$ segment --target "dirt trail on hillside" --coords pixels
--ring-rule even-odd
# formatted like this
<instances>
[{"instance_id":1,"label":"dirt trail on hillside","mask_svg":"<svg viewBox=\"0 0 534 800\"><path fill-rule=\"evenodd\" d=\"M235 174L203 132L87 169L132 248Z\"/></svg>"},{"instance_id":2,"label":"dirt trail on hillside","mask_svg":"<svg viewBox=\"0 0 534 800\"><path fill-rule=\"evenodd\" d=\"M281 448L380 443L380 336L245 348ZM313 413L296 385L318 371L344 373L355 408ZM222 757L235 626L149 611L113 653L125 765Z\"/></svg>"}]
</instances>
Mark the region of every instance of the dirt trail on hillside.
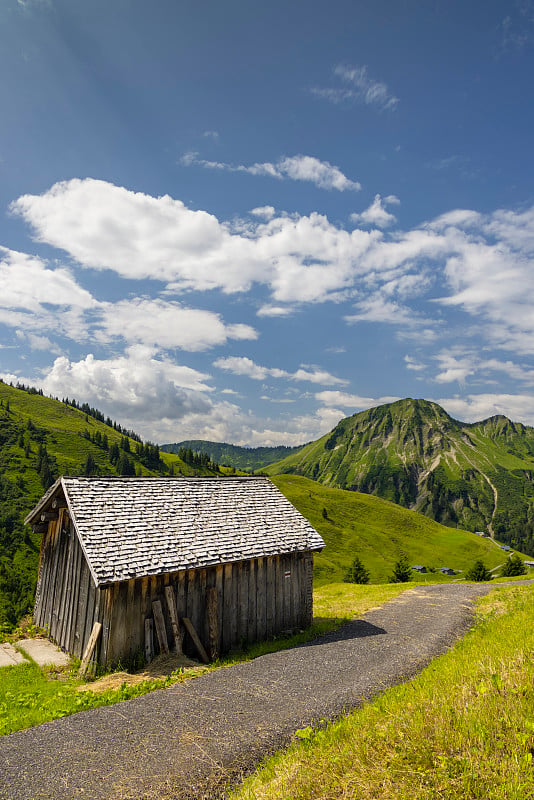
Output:
<instances>
[{"instance_id":1,"label":"dirt trail on hillside","mask_svg":"<svg viewBox=\"0 0 534 800\"><path fill-rule=\"evenodd\" d=\"M491 589L488 585L446 584L415 588L336 631L307 644L219 670L136 699L63 718L0 739L0 799L5 800L127 800L197 800L220 797L227 785L252 769L267 754L287 744L296 729L328 719L336 719L370 697L418 672L430 659L447 649L468 628L473 616L473 600Z\"/></svg>"}]
</instances>

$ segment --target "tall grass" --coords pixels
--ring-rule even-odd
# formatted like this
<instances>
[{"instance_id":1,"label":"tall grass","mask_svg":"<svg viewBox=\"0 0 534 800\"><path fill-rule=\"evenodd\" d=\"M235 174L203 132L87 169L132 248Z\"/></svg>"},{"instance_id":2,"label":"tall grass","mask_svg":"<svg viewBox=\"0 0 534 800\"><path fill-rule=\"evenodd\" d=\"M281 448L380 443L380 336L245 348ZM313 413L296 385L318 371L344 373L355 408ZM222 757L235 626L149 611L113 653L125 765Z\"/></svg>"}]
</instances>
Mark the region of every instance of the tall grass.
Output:
<instances>
[{"instance_id":1,"label":"tall grass","mask_svg":"<svg viewBox=\"0 0 534 800\"><path fill-rule=\"evenodd\" d=\"M479 602L477 624L452 650L437 659L411 681L390 690L337 723L318 731L301 730L287 753L272 758L232 796L233 800L340 800L344 798L394 800L527 800L534 797L534 587L499 588Z\"/></svg>"}]
</instances>

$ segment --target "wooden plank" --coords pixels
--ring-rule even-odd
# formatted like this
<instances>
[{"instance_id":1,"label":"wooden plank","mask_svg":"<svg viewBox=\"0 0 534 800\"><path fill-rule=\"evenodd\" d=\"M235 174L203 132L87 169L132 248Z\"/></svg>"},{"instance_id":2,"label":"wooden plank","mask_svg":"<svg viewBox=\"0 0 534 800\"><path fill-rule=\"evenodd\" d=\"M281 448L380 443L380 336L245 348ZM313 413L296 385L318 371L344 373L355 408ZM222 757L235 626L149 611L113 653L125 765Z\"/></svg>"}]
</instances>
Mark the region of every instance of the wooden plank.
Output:
<instances>
[{"instance_id":1,"label":"wooden plank","mask_svg":"<svg viewBox=\"0 0 534 800\"><path fill-rule=\"evenodd\" d=\"M228 563L224 565L223 611L223 619L222 644L223 652L228 651L233 643L232 637L232 616L235 616L235 609L233 605L232 590L232 564Z\"/></svg>"},{"instance_id":2,"label":"wooden plank","mask_svg":"<svg viewBox=\"0 0 534 800\"><path fill-rule=\"evenodd\" d=\"M218 615L218 635L219 647L221 650L222 644L223 613L223 592L224 570L223 565L217 565L215 569L215 586L217 590L219 614Z\"/></svg>"},{"instance_id":3,"label":"wooden plank","mask_svg":"<svg viewBox=\"0 0 534 800\"><path fill-rule=\"evenodd\" d=\"M80 588L80 573L82 552L75 532L69 522L73 549L73 586L70 606L67 624L68 633L66 646L69 653L73 652L75 638L75 627Z\"/></svg>"},{"instance_id":4,"label":"wooden plank","mask_svg":"<svg viewBox=\"0 0 534 800\"><path fill-rule=\"evenodd\" d=\"M87 642L91 633L95 619L94 610L95 612L96 592L96 588L91 575L89 575L87 601L83 640L84 646Z\"/></svg>"},{"instance_id":5,"label":"wooden plank","mask_svg":"<svg viewBox=\"0 0 534 800\"><path fill-rule=\"evenodd\" d=\"M108 656L111 625L111 618L112 614L115 585L105 587L101 590L102 614L102 639L100 657L100 664L106 668L108 665Z\"/></svg>"},{"instance_id":6,"label":"wooden plank","mask_svg":"<svg viewBox=\"0 0 534 800\"><path fill-rule=\"evenodd\" d=\"M177 574L176 589L176 593L177 613L179 618L186 616L186 571L181 571Z\"/></svg>"},{"instance_id":7,"label":"wooden plank","mask_svg":"<svg viewBox=\"0 0 534 800\"><path fill-rule=\"evenodd\" d=\"M276 576L275 563L275 558L269 555L266 559L265 569L266 587L266 637L271 638L274 632L275 618L276 595L275 594L276 584L275 580Z\"/></svg>"},{"instance_id":8,"label":"wooden plank","mask_svg":"<svg viewBox=\"0 0 534 800\"><path fill-rule=\"evenodd\" d=\"M81 563L81 568L80 587L75 626L75 643L73 647L73 654L81 658L84 647L84 639L86 615L90 576L89 570L84 556Z\"/></svg>"},{"instance_id":9,"label":"wooden plank","mask_svg":"<svg viewBox=\"0 0 534 800\"><path fill-rule=\"evenodd\" d=\"M284 624L284 603L283 580L283 566L281 556L275 556L275 595L276 599L275 612L275 625L274 630L275 634L279 634L283 630Z\"/></svg>"},{"instance_id":10,"label":"wooden plank","mask_svg":"<svg viewBox=\"0 0 534 800\"><path fill-rule=\"evenodd\" d=\"M292 615L292 584L292 566L291 557L285 554L282 559L283 565L283 583L284 605L284 619L283 626L284 630L289 631L292 627L291 623Z\"/></svg>"},{"instance_id":11,"label":"wooden plank","mask_svg":"<svg viewBox=\"0 0 534 800\"><path fill-rule=\"evenodd\" d=\"M53 607L50 629L50 637L58 644L58 634L60 630L61 621L60 617L65 587L65 569L67 554L66 537L61 534L59 519L55 524L58 530L56 537L56 546L58 550L58 557L56 571L56 576Z\"/></svg>"},{"instance_id":12,"label":"wooden plank","mask_svg":"<svg viewBox=\"0 0 534 800\"><path fill-rule=\"evenodd\" d=\"M185 617L182 619L184 626L191 637L203 663L209 663L209 658L207 653L196 631L189 618Z\"/></svg>"},{"instance_id":13,"label":"wooden plank","mask_svg":"<svg viewBox=\"0 0 534 800\"><path fill-rule=\"evenodd\" d=\"M301 627L300 622L300 553L294 553L291 558L292 563L291 572L291 613L292 617L291 622L291 627L295 629Z\"/></svg>"},{"instance_id":14,"label":"wooden plank","mask_svg":"<svg viewBox=\"0 0 534 800\"><path fill-rule=\"evenodd\" d=\"M208 641L208 624L206 604L207 576L207 570L205 568L199 570L198 592L199 594L199 615L197 625L197 630L204 641Z\"/></svg>"},{"instance_id":15,"label":"wooden plank","mask_svg":"<svg viewBox=\"0 0 534 800\"><path fill-rule=\"evenodd\" d=\"M150 663L154 656L153 631L153 621L151 617L147 617L144 624L145 636L145 659L146 663Z\"/></svg>"},{"instance_id":16,"label":"wooden plank","mask_svg":"<svg viewBox=\"0 0 534 800\"><path fill-rule=\"evenodd\" d=\"M220 653L218 611L218 594L217 587L214 586L207 589L206 596L206 602L208 626L208 637L209 653L213 661L218 659Z\"/></svg>"},{"instance_id":17,"label":"wooden plank","mask_svg":"<svg viewBox=\"0 0 534 800\"><path fill-rule=\"evenodd\" d=\"M250 562L248 592L248 641L252 642L256 641L257 635L257 622L256 618L257 608L257 599L256 594L257 590L256 575L256 560L251 560Z\"/></svg>"},{"instance_id":18,"label":"wooden plank","mask_svg":"<svg viewBox=\"0 0 534 800\"><path fill-rule=\"evenodd\" d=\"M84 675L87 669L89 662L94 651L99 637L101 633L102 629L101 623L97 621L94 624L86 647L83 656L78 673L80 675Z\"/></svg>"},{"instance_id":19,"label":"wooden plank","mask_svg":"<svg viewBox=\"0 0 534 800\"><path fill-rule=\"evenodd\" d=\"M237 618L236 640L246 641L248 633L248 585L250 566L250 561L235 563L233 566L233 580L236 586L236 603L234 612Z\"/></svg>"},{"instance_id":20,"label":"wooden plank","mask_svg":"<svg viewBox=\"0 0 534 800\"><path fill-rule=\"evenodd\" d=\"M265 639L266 633L266 590L265 567L265 560L262 556L257 559L256 578L256 640L261 641Z\"/></svg>"},{"instance_id":21,"label":"wooden plank","mask_svg":"<svg viewBox=\"0 0 534 800\"><path fill-rule=\"evenodd\" d=\"M160 652L162 654L169 654L169 649L162 607L160 600L155 600L152 602L152 606L154 617L154 621Z\"/></svg>"},{"instance_id":22,"label":"wooden plank","mask_svg":"<svg viewBox=\"0 0 534 800\"><path fill-rule=\"evenodd\" d=\"M165 595L170 618L174 642L174 649L177 655L182 655L182 633L180 627L176 601L176 597L174 589L170 584L165 587Z\"/></svg>"},{"instance_id":23,"label":"wooden plank","mask_svg":"<svg viewBox=\"0 0 534 800\"><path fill-rule=\"evenodd\" d=\"M61 623L58 642L59 646L66 649L68 642L68 620L72 605L73 585L74 578L73 573L74 553L75 549L73 540L65 526L63 508L59 512L59 519L58 524L65 532L63 536L67 550L67 554L65 570L64 587L62 606L60 611Z\"/></svg>"}]
</instances>

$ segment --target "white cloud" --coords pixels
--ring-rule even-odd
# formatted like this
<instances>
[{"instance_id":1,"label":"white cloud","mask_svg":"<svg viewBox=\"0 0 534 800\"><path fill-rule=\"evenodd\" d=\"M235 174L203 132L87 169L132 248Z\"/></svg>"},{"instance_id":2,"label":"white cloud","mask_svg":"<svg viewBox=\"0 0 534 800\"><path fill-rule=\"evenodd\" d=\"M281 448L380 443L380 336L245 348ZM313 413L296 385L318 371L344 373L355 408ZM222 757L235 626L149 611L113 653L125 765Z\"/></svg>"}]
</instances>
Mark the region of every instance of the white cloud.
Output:
<instances>
[{"instance_id":1,"label":"white cloud","mask_svg":"<svg viewBox=\"0 0 534 800\"><path fill-rule=\"evenodd\" d=\"M322 161L313 156L299 155L281 158L276 163L266 162L249 165L235 165L198 158L198 154L194 152L188 152L182 157L181 162L184 166L200 166L205 168L235 172L244 172L254 175L273 177L281 180L287 178L298 181L310 182L322 189L343 191L350 190L358 191L362 188L359 182L348 179L339 168L327 161ZM254 209L252 213L260 212L271 207L263 207L263 209Z\"/></svg>"},{"instance_id":2,"label":"white cloud","mask_svg":"<svg viewBox=\"0 0 534 800\"><path fill-rule=\"evenodd\" d=\"M381 228L387 227L396 222L396 217L391 213L386 210L385 206L394 203L399 204L397 196L391 195L383 199L380 194L376 194L372 204L360 214L354 213L350 215L350 220L355 223L361 223Z\"/></svg>"},{"instance_id":3,"label":"white cloud","mask_svg":"<svg viewBox=\"0 0 534 800\"><path fill-rule=\"evenodd\" d=\"M44 304L56 306L76 307L82 309L94 307L96 302L89 292L79 286L69 270L62 268L51 269L39 258L0 246L0 282L2 289L0 293L0 307L8 309L22 309L39 313L45 313Z\"/></svg>"},{"instance_id":4,"label":"white cloud","mask_svg":"<svg viewBox=\"0 0 534 800\"><path fill-rule=\"evenodd\" d=\"M307 369L301 368L292 373L278 368L271 368L259 365L252 360L246 357L227 357L218 359L214 362L214 366L237 375L246 376L255 380L264 380L269 377L278 379L282 378L294 381L305 381L313 383L341 385L346 385L349 381L338 378L325 371L318 368Z\"/></svg>"},{"instance_id":5,"label":"white cloud","mask_svg":"<svg viewBox=\"0 0 534 800\"><path fill-rule=\"evenodd\" d=\"M266 284L271 288L273 299L279 303L319 302L340 297L339 293L350 286L361 269L361 257L380 233L355 230L350 233L333 225L322 215L313 213L308 216L276 217L266 222L257 222L244 233L232 233L230 225L219 222L216 217L203 211L191 211L181 202L167 196L156 198L124 189L102 181L76 179L57 184L40 196L24 195L11 205L12 211L24 217L34 228L39 239L65 250L83 266L98 269L109 269L128 279L151 278L167 282L168 291L223 289L227 293L248 291L254 283Z\"/></svg>"},{"instance_id":6,"label":"white cloud","mask_svg":"<svg viewBox=\"0 0 534 800\"><path fill-rule=\"evenodd\" d=\"M163 420L171 421L177 430L182 419L202 419L212 413L214 404L208 394L213 390L205 381L209 376L188 367L175 364L169 360L155 358L152 349L140 346L132 346L124 355L106 359L97 359L91 353L79 361L72 361L65 357L58 357L40 380L27 379L28 383L40 386L48 394L59 397L73 396L82 402L88 402L148 438L154 438ZM176 440L185 437L177 436Z\"/></svg>"},{"instance_id":7,"label":"white cloud","mask_svg":"<svg viewBox=\"0 0 534 800\"><path fill-rule=\"evenodd\" d=\"M292 313L293 309L289 306L283 306L263 305L257 312L257 316L262 317L279 317L288 316Z\"/></svg>"},{"instance_id":8,"label":"white cloud","mask_svg":"<svg viewBox=\"0 0 534 800\"><path fill-rule=\"evenodd\" d=\"M441 371L435 376L434 380L439 383L450 383L456 381L463 384L467 378L479 375L483 376L497 372L504 374L513 380L528 385L534 385L534 369L517 364L509 360L505 361L495 358L483 358L477 352L464 350L460 348L453 348L448 351L444 351L434 356L434 360L438 362Z\"/></svg>"},{"instance_id":9,"label":"white cloud","mask_svg":"<svg viewBox=\"0 0 534 800\"><path fill-rule=\"evenodd\" d=\"M465 422L477 422L498 414L502 414L513 420L530 426L534 426L534 395L518 394L471 394L464 397L443 398L435 400L452 416Z\"/></svg>"},{"instance_id":10,"label":"white cloud","mask_svg":"<svg viewBox=\"0 0 534 800\"><path fill-rule=\"evenodd\" d=\"M339 391L323 391L315 394L316 399L325 406L330 407L340 406L345 409L352 409L363 410L399 400L402 398L395 396L387 396L376 398L366 397Z\"/></svg>"},{"instance_id":11,"label":"white cloud","mask_svg":"<svg viewBox=\"0 0 534 800\"><path fill-rule=\"evenodd\" d=\"M266 220L270 220L274 217L276 212L274 206L261 206L263 207L258 207L251 209L250 213L254 216L262 218Z\"/></svg>"},{"instance_id":12,"label":"white cloud","mask_svg":"<svg viewBox=\"0 0 534 800\"><path fill-rule=\"evenodd\" d=\"M392 94L385 83L370 78L366 66L354 66L338 65L334 70L335 76L341 79L344 86L333 88L313 88L312 93L335 104L346 102L361 102L367 105L374 106L381 110L394 110L399 103L399 99Z\"/></svg>"},{"instance_id":13,"label":"white cloud","mask_svg":"<svg viewBox=\"0 0 534 800\"><path fill-rule=\"evenodd\" d=\"M138 342L148 345L157 345L165 349L178 348L189 351L201 351L213 346L225 344L230 339L256 339L258 335L254 329L247 325L242 324L226 325L218 314L209 311L184 307L178 303L154 299L136 298L134 299L102 304L101 317L102 330L98 335L98 339L105 339L110 336L123 338L129 342Z\"/></svg>"},{"instance_id":14,"label":"white cloud","mask_svg":"<svg viewBox=\"0 0 534 800\"><path fill-rule=\"evenodd\" d=\"M155 198L89 179L59 183L40 196L23 195L11 207L32 225L40 239L65 250L84 267L113 270L125 278L151 278L166 282L166 296L189 289L200 291L217 288L227 293L249 291L254 284L264 284L272 296L260 307L259 316L284 316L303 304L356 298L355 313L347 316L347 321L392 322L406 332L424 329L427 340L436 324L413 299L438 284L446 289L435 293L435 308L457 307L477 319L481 335L499 348L534 354L534 209L519 211L501 210L485 216L465 209L453 210L414 229L389 233L378 230L345 230L318 213L251 219L243 228L222 221L203 211L193 211L170 197ZM65 269L46 270L38 259L16 271L5 255L0 268L9 274L7 308L0 303L0 320L22 328L30 310L47 316L46 302L71 304L66 311L75 321L69 325L81 335L80 310L93 312L96 302ZM229 326L213 318L208 339L253 337L252 328ZM151 337L156 342L161 335L157 330Z\"/></svg>"},{"instance_id":15,"label":"white cloud","mask_svg":"<svg viewBox=\"0 0 534 800\"><path fill-rule=\"evenodd\" d=\"M419 372L425 370L425 365L419 362L415 359L409 355L405 355L404 358L405 363L408 370Z\"/></svg>"}]
</instances>

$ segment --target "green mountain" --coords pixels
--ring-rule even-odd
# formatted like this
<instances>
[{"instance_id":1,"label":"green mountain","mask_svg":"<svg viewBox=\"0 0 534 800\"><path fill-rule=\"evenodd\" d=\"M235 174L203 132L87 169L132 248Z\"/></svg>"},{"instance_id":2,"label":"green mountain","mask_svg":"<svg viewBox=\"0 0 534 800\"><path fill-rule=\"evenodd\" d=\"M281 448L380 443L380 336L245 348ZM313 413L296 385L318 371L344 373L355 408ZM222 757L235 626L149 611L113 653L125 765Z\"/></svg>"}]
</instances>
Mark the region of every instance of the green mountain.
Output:
<instances>
[{"instance_id":1,"label":"green mountain","mask_svg":"<svg viewBox=\"0 0 534 800\"><path fill-rule=\"evenodd\" d=\"M420 512L446 525L472 531L484 530L515 548L534 555L534 428L515 423L500 415L472 424L462 423L452 418L437 404L423 400L406 399L365 411L344 419L328 434L265 470L272 475L283 473L302 475L330 486L373 494Z\"/></svg>"},{"instance_id":2,"label":"green mountain","mask_svg":"<svg viewBox=\"0 0 534 800\"><path fill-rule=\"evenodd\" d=\"M62 402L43 396L34 389L13 387L0 381L0 625L12 626L32 606L34 593L40 541L23 523L24 517L59 474L144 475L172 474L197 475L217 475L221 470L206 457L193 459L191 463L185 463L175 455L161 452L155 444L141 442L140 437L87 406L74 407L73 402Z\"/></svg>"},{"instance_id":3,"label":"green mountain","mask_svg":"<svg viewBox=\"0 0 534 800\"><path fill-rule=\"evenodd\" d=\"M369 494L330 488L309 479L298 476L282 475L272 478L276 485L321 534L326 545L322 552L314 556L314 581L319 584L341 581L356 554L371 573L371 582L387 582L401 553L406 553L411 565L417 564L437 570L445 566L464 573L477 559L481 560L491 569L504 563L506 556L495 541L465 531L444 526L425 516ZM438 572L414 576L418 580L447 580Z\"/></svg>"},{"instance_id":4,"label":"green mountain","mask_svg":"<svg viewBox=\"0 0 534 800\"><path fill-rule=\"evenodd\" d=\"M224 443L219 443L206 440L186 440L178 443L161 445L160 449L166 452L177 454L185 450L190 450L194 453L207 453L213 461L239 469L247 471L261 470L267 466L299 451L303 447L288 447L284 446L272 447L258 447L250 448Z\"/></svg>"}]
</instances>

